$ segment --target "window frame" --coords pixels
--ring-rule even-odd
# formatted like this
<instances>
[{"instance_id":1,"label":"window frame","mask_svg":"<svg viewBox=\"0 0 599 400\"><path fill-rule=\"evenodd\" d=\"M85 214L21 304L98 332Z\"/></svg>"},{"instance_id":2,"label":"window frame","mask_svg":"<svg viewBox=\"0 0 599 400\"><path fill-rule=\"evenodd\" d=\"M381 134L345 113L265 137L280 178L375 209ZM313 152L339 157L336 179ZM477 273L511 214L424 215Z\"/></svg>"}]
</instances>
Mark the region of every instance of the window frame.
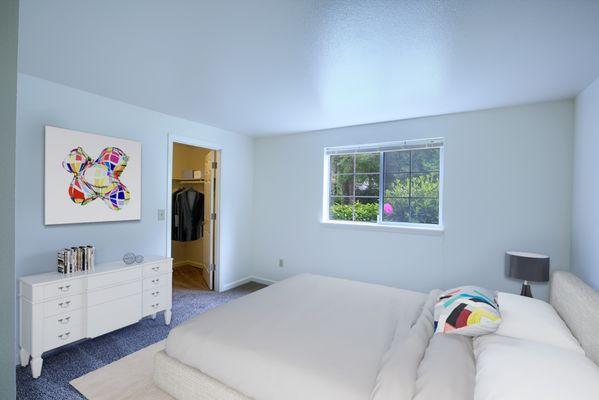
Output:
<instances>
[{"instance_id":1,"label":"window frame","mask_svg":"<svg viewBox=\"0 0 599 400\"><path fill-rule=\"evenodd\" d=\"M423 139L346 146L328 147L324 148L323 188L322 223L326 224L350 227L382 228L382 230L395 229L401 230L444 231L443 221L444 161L445 142L444 138ZM404 222L384 221L383 217L384 181L384 152L422 150L429 148L439 148L439 171L438 224ZM344 154L351 155L376 152L379 154L379 178L378 213L376 222L340 220L330 219L331 178L330 161L330 156ZM354 201L356 200L355 191L355 158L354 161Z\"/></svg>"}]
</instances>

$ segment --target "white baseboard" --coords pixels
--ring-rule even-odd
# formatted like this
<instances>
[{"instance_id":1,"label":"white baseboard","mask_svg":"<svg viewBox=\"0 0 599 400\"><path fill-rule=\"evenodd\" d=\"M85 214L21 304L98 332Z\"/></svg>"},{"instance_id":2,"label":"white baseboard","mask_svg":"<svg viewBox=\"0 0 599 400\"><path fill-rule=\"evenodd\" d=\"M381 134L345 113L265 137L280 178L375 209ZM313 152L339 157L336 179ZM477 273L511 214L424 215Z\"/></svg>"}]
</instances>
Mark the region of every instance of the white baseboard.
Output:
<instances>
[{"instance_id":1,"label":"white baseboard","mask_svg":"<svg viewBox=\"0 0 599 400\"><path fill-rule=\"evenodd\" d=\"M205 267L203 263L198 262L189 260L184 260L186 261L178 261L173 263L173 268L174 268L182 266L189 265L200 269L204 269Z\"/></svg>"},{"instance_id":2,"label":"white baseboard","mask_svg":"<svg viewBox=\"0 0 599 400\"><path fill-rule=\"evenodd\" d=\"M221 286L220 291L223 292L237 287L247 283L251 281L251 277L247 277L245 278L228 283Z\"/></svg>"},{"instance_id":3,"label":"white baseboard","mask_svg":"<svg viewBox=\"0 0 599 400\"><path fill-rule=\"evenodd\" d=\"M187 264L200 269L205 269L205 265L203 263L199 262L191 261L187 261Z\"/></svg>"},{"instance_id":4,"label":"white baseboard","mask_svg":"<svg viewBox=\"0 0 599 400\"><path fill-rule=\"evenodd\" d=\"M226 291L232 289L250 282L254 282L266 285L270 285L276 282L276 281L269 279L256 276L248 276L248 277L240 279L236 281L226 284L221 287L221 291Z\"/></svg>"},{"instance_id":5,"label":"white baseboard","mask_svg":"<svg viewBox=\"0 0 599 400\"><path fill-rule=\"evenodd\" d=\"M266 285L270 285L276 283L277 281L261 277L257 276L251 276L250 279L251 277L250 281Z\"/></svg>"}]
</instances>

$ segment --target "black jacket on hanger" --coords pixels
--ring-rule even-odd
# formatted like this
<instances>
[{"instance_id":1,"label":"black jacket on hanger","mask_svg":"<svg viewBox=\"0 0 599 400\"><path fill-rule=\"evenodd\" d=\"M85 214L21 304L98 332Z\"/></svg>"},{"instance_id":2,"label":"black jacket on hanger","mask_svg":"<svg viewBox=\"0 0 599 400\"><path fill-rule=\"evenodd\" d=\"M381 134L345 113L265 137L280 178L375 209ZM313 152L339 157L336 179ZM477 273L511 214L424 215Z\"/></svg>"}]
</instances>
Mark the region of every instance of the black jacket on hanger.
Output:
<instances>
[{"instance_id":1,"label":"black jacket on hanger","mask_svg":"<svg viewBox=\"0 0 599 400\"><path fill-rule=\"evenodd\" d=\"M204 206L204 194L191 188L187 188L173 192L172 211L172 240L179 241L192 241L197 240L203 236Z\"/></svg>"}]
</instances>

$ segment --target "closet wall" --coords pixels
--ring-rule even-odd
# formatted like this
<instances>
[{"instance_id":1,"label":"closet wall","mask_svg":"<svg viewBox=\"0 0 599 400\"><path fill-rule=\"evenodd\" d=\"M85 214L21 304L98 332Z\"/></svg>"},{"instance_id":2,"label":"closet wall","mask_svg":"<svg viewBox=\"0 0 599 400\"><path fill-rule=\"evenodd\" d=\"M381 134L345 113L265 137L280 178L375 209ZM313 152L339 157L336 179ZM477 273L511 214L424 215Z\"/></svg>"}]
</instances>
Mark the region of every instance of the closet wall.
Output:
<instances>
[{"instance_id":1,"label":"closet wall","mask_svg":"<svg viewBox=\"0 0 599 400\"><path fill-rule=\"evenodd\" d=\"M199 170L204 171L205 167L204 162L206 156L212 150L177 143L173 143L173 178L181 178L184 170ZM186 242L172 241L172 251L171 255L174 260L173 262L175 266L189 264L197 266L203 263L203 246L202 241L205 239L200 239L196 241ZM199 184L193 184L194 189L203 192L203 185ZM173 184L173 191L184 185Z\"/></svg>"}]
</instances>

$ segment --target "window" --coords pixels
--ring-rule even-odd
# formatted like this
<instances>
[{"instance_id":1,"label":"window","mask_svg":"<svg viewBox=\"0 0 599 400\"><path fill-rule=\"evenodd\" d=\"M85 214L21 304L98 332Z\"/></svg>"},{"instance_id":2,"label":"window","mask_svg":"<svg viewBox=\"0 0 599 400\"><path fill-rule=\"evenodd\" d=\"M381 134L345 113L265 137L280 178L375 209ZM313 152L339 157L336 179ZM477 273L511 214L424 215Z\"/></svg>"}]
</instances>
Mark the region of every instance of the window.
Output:
<instances>
[{"instance_id":1,"label":"window","mask_svg":"<svg viewBox=\"0 0 599 400\"><path fill-rule=\"evenodd\" d=\"M350 221L356 223L370 223L390 225L412 225L441 226L441 199L443 144L443 139L428 139L424 140L345 147L325 148L325 194L323 216L324 221Z\"/></svg>"}]
</instances>

